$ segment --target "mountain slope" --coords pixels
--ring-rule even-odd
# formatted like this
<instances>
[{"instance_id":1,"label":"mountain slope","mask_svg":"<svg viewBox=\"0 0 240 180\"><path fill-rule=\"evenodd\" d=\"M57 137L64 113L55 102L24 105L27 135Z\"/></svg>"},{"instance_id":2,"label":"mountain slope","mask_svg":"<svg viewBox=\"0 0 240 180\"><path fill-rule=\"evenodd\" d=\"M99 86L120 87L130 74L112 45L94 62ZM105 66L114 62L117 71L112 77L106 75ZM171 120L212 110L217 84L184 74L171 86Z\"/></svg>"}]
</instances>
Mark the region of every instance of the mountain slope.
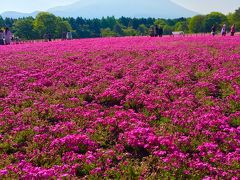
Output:
<instances>
[{"instance_id":1,"label":"mountain slope","mask_svg":"<svg viewBox=\"0 0 240 180\"><path fill-rule=\"evenodd\" d=\"M74 17L95 18L99 18L109 16L122 17L120 16L131 17L144 17L167 18L190 17L197 14L197 13L187 9L174 3L170 0L123 0L119 1L109 0L80 0L75 3L65 6L61 6L49 9L48 11L58 16L65 17ZM13 12L9 11L2 14L3 17L10 17L14 18L30 16L36 16L37 12L29 13L25 13Z\"/></svg>"},{"instance_id":2,"label":"mountain slope","mask_svg":"<svg viewBox=\"0 0 240 180\"><path fill-rule=\"evenodd\" d=\"M119 1L109 0L101 0L101 2L98 0L81 0L71 5L49 9L49 11L59 16L68 16L75 17L79 16L87 18L92 18L96 17L100 18L104 16L114 16L119 17L123 16L132 17L154 17L169 18L186 17L190 17L198 13L196 13L180 6L176 4L169 0L140 0L136 1L130 0L123 0Z\"/></svg>"}]
</instances>

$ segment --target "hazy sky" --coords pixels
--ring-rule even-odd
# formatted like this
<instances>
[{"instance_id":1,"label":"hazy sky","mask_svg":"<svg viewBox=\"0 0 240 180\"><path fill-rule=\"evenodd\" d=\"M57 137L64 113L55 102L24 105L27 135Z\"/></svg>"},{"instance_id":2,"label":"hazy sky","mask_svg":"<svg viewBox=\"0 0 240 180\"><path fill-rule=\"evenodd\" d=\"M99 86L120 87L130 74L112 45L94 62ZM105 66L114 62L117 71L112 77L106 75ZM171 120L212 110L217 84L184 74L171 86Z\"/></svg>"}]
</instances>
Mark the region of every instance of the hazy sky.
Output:
<instances>
[{"instance_id":1,"label":"hazy sky","mask_svg":"<svg viewBox=\"0 0 240 180\"><path fill-rule=\"evenodd\" d=\"M1 0L0 13L6 11L32 12L38 10L46 10L53 7L61 5L65 5L70 4L79 0ZM224 13L227 13L232 11L240 7L240 0L171 0L174 2L180 4L180 5L200 13L208 13L212 11L220 11ZM133 1L135 0L130 0Z\"/></svg>"},{"instance_id":2,"label":"hazy sky","mask_svg":"<svg viewBox=\"0 0 240 180\"><path fill-rule=\"evenodd\" d=\"M225 13L233 12L233 11L240 7L240 0L171 0L174 2L194 11L202 13L208 13L214 11L219 11Z\"/></svg>"}]
</instances>

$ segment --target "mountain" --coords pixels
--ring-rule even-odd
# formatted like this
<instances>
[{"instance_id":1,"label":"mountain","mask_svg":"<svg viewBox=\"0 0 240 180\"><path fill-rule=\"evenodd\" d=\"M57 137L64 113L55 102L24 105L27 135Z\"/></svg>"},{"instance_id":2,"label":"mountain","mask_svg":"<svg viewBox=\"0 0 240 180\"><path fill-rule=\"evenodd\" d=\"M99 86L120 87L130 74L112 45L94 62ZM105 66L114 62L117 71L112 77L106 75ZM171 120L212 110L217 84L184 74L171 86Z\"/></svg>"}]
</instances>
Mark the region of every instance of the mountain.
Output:
<instances>
[{"instance_id":1,"label":"mountain","mask_svg":"<svg viewBox=\"0 0 240 180\"><path fill-rule=\"evenodd\" d=\"M171 18L186 17L190 17L196 15L197 13L189 10L181 6L176 4L169 0L123 0L119 1L111 0L79 0L79 1L70 5L49 9L49 12L53 13L59 16L68 16L75 17L79 16L87 18L99 18L109 16L122 17L120 16L131 17L140 17Z\"/></svg>"},{"instance_id":2,"label":"mountain","mask_svg":"<svg viewBox=\"0 0 240 180\"><path fill-rule=\"evenodd\" d=\"M95 18L99 18L109 16L122 17L120 16L131 17L137 17L135 18L144 17L168 18L190 17L197 14L197 13L187 9L175 3L170 0L123 0L119 1L111 0L80 0L72 4L65 6L61 6L49 9L48 11L58 16L65 17L74 17ZM4 17L14 17L12 18L31 16L36 16L37 12L32 13L28 14L26 13L10 12L6 12L1 15Z\"/></svg>"},{"instance_id":3,"label":"mountain","mask_svg":"<svg viewBox=\"0 0 240 180\"><path fill-rule=\"evenodd\" d=\"M7 11L3 13L0 15L4 18L8 17L13 18L27 17L31 16L34 17L41 11L37 11L30 13L24 13L13 11Z\"/></svg>"}]
</instances>

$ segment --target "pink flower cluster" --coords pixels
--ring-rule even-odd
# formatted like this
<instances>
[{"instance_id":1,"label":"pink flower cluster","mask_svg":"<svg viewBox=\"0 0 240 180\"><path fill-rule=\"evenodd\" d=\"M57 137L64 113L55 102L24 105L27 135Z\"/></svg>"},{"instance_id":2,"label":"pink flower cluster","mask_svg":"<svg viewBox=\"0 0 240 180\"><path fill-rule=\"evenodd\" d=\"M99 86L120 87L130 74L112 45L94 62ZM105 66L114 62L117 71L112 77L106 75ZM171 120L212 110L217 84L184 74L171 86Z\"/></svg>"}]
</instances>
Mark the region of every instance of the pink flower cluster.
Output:
<instances>
[{"instance_id":1,"label":"pink flower cluster","mask_svg":"<svg viewBox=\"0 0 240 180\"><path fill-rule=\"evenodd\" d=\"M167 37L159 38L137 37L89 39L69 41L17 45L0 47L0 179L9 178L43 179L54 178L96 178L117 179L123 177L127 179L238 179L240 175L240 37L179 37L175 38Z\"/></svg>"}]
</instances>

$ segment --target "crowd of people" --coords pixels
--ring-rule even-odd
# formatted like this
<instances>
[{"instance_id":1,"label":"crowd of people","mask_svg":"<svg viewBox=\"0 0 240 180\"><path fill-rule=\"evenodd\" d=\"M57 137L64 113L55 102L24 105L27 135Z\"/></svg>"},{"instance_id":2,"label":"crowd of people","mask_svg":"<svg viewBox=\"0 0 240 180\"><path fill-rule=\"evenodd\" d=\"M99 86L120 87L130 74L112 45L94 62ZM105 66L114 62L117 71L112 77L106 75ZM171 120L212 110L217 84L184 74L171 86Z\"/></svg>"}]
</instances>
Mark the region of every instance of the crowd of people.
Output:
<instances>
[{"instance_id":1,"label":"crowd of people","mask_svg":"<svg viewBox=\"0 0 240 180\"><path fill-rule=\"evenodd\" d=\"M221 29L221 34L222 36L226 36L227 34L227 28L226 24L224 24ZM233 36L235 35L236 31L236 29L235 24L233 24L230 29L230 35ZM215 25L213 25L211 29L211 33L213 37L214 35L215 37L217 29Z\"/></svg>"},{"instance_id":2,"label":"crowd of people","mask_svg":"<svg viewBox=\"0 0 240 180\"><path fill-rule=\"evenodd\" d=\"M0 29L0 45L10 45L11 41L13 37L13 35L10 30L10 29L6 27L4 30Z\"/></svg>"},{"instance_id":3,"label":"crowd of people","mask_svg":"<svg viewBox=\"0 0 240 180\"><path fill-rule=\"evenodd\" d=\"M0 29L0 45L8 45L12 43L10 42L14 39L14 35L13 35L8 27L7 27L3 29ZM149 33L151 37L162 37L163 35L163 29L161 26L155 25L150 28ZM63 31L61 40L70 40L73 38L71 32L64 32ZM227 34L227 25L225 24L224 23L221 29L221 34L222 36L226 36ZM52 34L50 33L45 33L43 37L45 41L52 41ZM230 29L230 35L233 36L235 35L236 31L236 29L235 24L233 24ZM214 36L217 34L217 29L216 25L213 25L211 28L211 35Z\"/></svg>"},{"instance_id":4,"label":"crowd of people","mask_svg":"<svg viewBox=\"0 0 240 180\"><path fill-rule=\"evenodd\" d=\"M149 30L149 35L152 37L162 37L163 33L163 28L158 26L159 25L156 25L152 26ZM227 25L225 24L224 23L221 29L221 34L222 36L226 36L227 34ZM236 28L235 24L233 24L230 29L230 35L233 36L234 36L236 32ZM211 33L214 37L217 33L217 29L216 25L213 25L211 29ZM180 36L181 35L184 35L184 32L183 31L179 31ZM172 34L173 36L173 31ZM175 33L177 33L176 31Z\"/></svg>"},{"instance_id":5,"label":"crowd of people","mask_svg":"<svg viewBox=\"0 0 240 180\"><path fill-rule=\"evenodd\" d=\"M18 43L21 40L17 37L14 37L14 33L13 35L12 33L8 27L7 27L5 28L4 29L4 30L0 28L0 45L10 45L13 41ZM69 40L73 39L72 34L72 32L63 32L62 34L62 38L60 39L65 40ZM43 36L44 41L52 41L53 39L53 35L50 33L45 33Z\"/></svg>"}]
</instances>

